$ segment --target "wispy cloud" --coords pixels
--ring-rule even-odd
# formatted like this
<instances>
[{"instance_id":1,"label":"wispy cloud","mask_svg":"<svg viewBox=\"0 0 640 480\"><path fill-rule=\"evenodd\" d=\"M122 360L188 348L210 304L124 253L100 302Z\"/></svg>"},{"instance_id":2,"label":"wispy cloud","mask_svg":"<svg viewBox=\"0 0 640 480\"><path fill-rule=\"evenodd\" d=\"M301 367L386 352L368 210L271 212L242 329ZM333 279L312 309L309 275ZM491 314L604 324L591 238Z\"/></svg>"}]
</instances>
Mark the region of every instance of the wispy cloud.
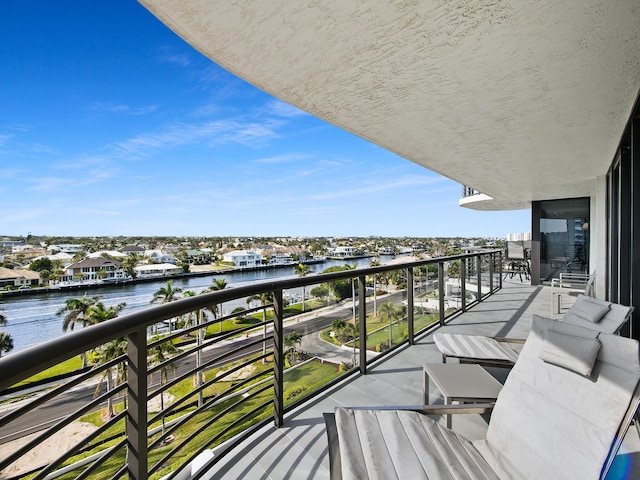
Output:
<instances>
[{"instance_id":1,"label":"wispy cloud","mask_svg":"<svg viewBox=\"0 0 640 480\"><path fill-rule=\"evenodd\" d=\"M155 111L158 109L158 105L151 105L139 107L133 107L128 105L108 103L109 102L96 102L87 107L91 111L117 114L120 113L136 116L146 115Z\"/></svg>"},{"instance_id":2,"label":"wispy cloud","mask_svg":"<svg viewBox=\"0 0 640 480\"><path fill-rule=\"evenodd\" d=\"M286 118L291 118L309 115L308 113L293 106L278 100L274 100L266 104L266 110L272 114L278 116Z\"/></svg>"},{"instance_id":3,"label":"wispy cloud","mask_svg":"<svg viewBox=\"0 0 640 480\"><path fill-rule=\"evenodd\" d=\"M273 122L251 122L245 123L232 120L220 120L195 124L181 124L173 125L162 131L138 135L130 139L115 144L111 147L122 156L140 156L152 149L160 149L186 145L205 141L209 144L217 144L229 142L235 142L243 144L253 144L258 141L262 141L278 137L275 129L278 125Z\"/></svg>"},{"instance_id":4,"label":"wispy cloud","mask_svg":"<svg viewBox=\"0 0 640 480\"><path fill-rule=\"evenodd\" d=\"M116 211L100 209L83 208L75 207L77 208L69 208L70 213L82 214L99 215L109 215L111 216L120 215L120 212Z\"/></svg>"},{"instance_id":5,"label":"wispy cloud","mask_svg":"<svg viewBox=\"0 0 640 480\"><path fill-rule=\"evenodd\" d=\"M371 184L350 189L343 190L329 191L318 194L311 195L309 199L315 201L325 201L333 199L355 196L360 196L368 194L420 185L433 185L445 180L437 177L408 176L395 179L385 179L376 184Z\"/></svg>"},{"instance_id":6,"label":"wispy cloud","mask_svg":"<svg viewBox=\"0 0 640 480\"><path fill-rule=\"evenodd\" d=\"M0 134L0 148L5 147L10 139L14 136L13 135L5 134Z\"/></svg>"},{"instance_id":7,"label":"wispy cloud","mask_svg":"<svg viewBox=\"0 0 640 480\"><path fill-rule=\"evenodd\" d=\"M276 164L296 162L300 160L305 160L310 158L309 154L289 153L288 154L276 155L276 156L260 158L253 161L255 163L272 164Z\"/></svg>"},{"instance_id":8,"label":"wispy cloud","mask_svg":"<svg viewBox=\"0 0 640 480\"><path fill-rule=\"evenodd\" d=\"M166 47L161 49L158 55L158 59L162 62L177 65L182 67L186 67L191 65L191 58L189 54L185 52L178 52L171 48Z\"/></svg>"}]
</instances>

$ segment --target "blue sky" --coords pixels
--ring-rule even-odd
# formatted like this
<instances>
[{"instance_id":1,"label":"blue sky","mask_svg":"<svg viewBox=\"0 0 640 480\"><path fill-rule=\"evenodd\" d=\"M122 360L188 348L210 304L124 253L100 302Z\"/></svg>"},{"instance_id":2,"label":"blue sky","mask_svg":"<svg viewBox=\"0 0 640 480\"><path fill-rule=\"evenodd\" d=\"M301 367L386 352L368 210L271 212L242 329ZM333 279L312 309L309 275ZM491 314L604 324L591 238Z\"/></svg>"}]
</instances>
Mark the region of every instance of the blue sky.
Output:
<instances>
[{"instance_id":1,"label":"blue sky","mask_svg":"<svg viewBox=\"0 0 640 480\"><path fill-rule=\"evenodd\" d=\"M238 235L263 236L500 236L530 230L530 211L500 212L475 212L457 206L462 186L315 118L272 97L228 73L195 51L134 0L111 0L107 2L10 0L3 3L0 23L0 235L154 235L215 236Z\"/></svg>"}]
</instances>

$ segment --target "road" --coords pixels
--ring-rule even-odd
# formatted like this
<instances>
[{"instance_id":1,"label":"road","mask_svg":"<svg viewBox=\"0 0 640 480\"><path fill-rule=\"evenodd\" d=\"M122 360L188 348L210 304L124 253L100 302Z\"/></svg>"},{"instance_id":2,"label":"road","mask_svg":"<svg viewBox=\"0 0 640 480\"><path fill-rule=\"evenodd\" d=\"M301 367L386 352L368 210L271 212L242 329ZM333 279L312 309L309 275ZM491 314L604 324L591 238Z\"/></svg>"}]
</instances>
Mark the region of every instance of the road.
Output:
<instances>
[{"instance_id":1,"label":"road","mask_svg":"<svg viewBox=\"0 0 640 480\"><path fill-rule=\"evenodd\" d=\"M8 442L45 429L81 408L93 399L96 388L96 381L81 384L28 413L18 420L0 429L0 444ZM338 307L329 307L300 315L296 318L286 320L284 330L285 336L294 331L304 336L300 348L317 356L336 363L352 361L353 351L331 345L319 339L318 333L337 319L349 320L353 317L352 303L348 302ZM246 346L263 333L254 333L247 338L233 339L203 350L203 362L235 351L235 354L212 366L216 366L262 351L262 345ZM194 367L193 355L175 362L177 377ZM395 293L385 297L383 301L399 302L402 298L402 293ZM0 412L0 417L5 415L20 402L3 408ZM149 384L150 388L157 386L159 382L156 375L153 383ZM268 348L272 345L272 341L268 339Z\"/></svg>"}]
</instances>

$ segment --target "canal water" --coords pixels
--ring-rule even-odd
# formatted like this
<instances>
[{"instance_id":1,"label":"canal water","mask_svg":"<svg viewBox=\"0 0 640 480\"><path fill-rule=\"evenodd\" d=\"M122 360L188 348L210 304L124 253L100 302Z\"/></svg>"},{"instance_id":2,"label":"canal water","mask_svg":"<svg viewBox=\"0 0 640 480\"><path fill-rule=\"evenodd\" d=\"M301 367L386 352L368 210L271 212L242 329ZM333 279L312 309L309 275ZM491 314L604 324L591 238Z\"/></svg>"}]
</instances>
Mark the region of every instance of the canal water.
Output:
<instances>
[{"instance_id":1,"label":"canal water","mask_svg":"<svg viewBox=\"0 0 640 480\"><path fill-rule=\"evenodd\" d=\"M59 316L55 313L65 306L65 301L70 298L78 298L84 295L85 291L78 290L71 292L56 292L33 295L26 295L0 299L0 310L8 322L1 330L9 333L13 339L14 347L10 354L65 334L62 330L63 316ZM156 291L166 284L167 279L159 279L158 282L119 285L85 290L88 296L98 296L107 308L123 302L127 305L121 314L131 313L148 307ZM229 286L280 278L295 278L294 266L255 271L248 271L173 279L172 286L187 290L191 290L198 294L210 286L215 278L223 278ZM361 258L346 260L328 260L323 263L309 265L310 272L318 273L332 266L357 263L359 269L369 265L373 258ZM223 304L224 313L227 314L237 306L247 307L241 300ZM291 296L301 298L302 290L285 292ZM393 258L392 256L380 256L379 261L383 263ZM74 328L82 328L78 325Z\"/></svg>"}]
</instances>

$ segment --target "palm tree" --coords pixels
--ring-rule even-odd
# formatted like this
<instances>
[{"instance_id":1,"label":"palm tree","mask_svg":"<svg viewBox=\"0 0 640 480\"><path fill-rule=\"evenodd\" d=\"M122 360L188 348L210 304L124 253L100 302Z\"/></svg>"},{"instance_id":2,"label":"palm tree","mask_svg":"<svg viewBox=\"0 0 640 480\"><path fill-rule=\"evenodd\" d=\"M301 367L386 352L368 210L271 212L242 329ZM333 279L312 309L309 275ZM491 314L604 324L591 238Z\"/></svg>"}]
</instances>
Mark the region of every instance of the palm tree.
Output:
<instances>
[{"instance_id":1,"label":"palm tree","mask_svg":"<svg viewBox=\"0 0 640 480\"><path fill-rule=\"evenodd\" d=\"M172 281L167 281L166 286L159 288L153 295L153 297L150 303L158 303L162 304L169 303L178 299L178 294L182 292L182 289L178 287L174 288L172 285ZM173 322L171 318L169 321L169 334L171 334Z\"/></svg>"},{"instance_id":2,"label":"palm tree","mask_svg":"<svg viewBox=\"0 0 640 480\"><path fill-rule=\"evenodd\" d=\"M284 338L284 344L290 352L292 359L296 358L296 345L300 345L302 340L302 335L296 332L292 332Z\"/></svg>"},{"instance_id":3,"label":"palm tree","mask_svg":"<svg viewBox=\"0 0 640 480\"><path fill-rule=\"evenodd\" d=\"M354 325L356 321L356 308L355 287L355 282L356 278L354 276L351 280L352 292L352 299L353 321ZM345 270L353 270L357 269L357 263L352 264L354 265L345 264Z\"/></svg>"},{"instance_id":4,"label":"palm tree","mask_svg":"<svg viewBox=\"0 0 640 480\"><path fill-rule=\"evenodd\" d=\"M150 356L150 366L161 365L160 372L160 382L161 388L168 380L168 367L166 363L167 355L174 355L179 352L179 351L172 342L168 341L157 345L151 348L149 352ZM162 435L164 435L165 427L164 404L164 391L160 395L161 411ZM175 376L176 370L174 363L169 363L171 369Z\"/></svg>"},{"instance_id":5,"label":"palm tree","mask_svg":"<svg viewBox=\"0 0 640 480\"><path fill-rule=\"evenodd\" d=\"M377 317L377 281L377 276L375 273L373 276L373 318ZM375 259L370 262L369 266L372 267L380 266L380 264L379 260Z\"/></svg>"},{"instance_id":6,"label":"palm tree","mask_svg":"<svg viewBox=\"0 0 640 480\"><path fill-rule=\"evenodd\" d=\"M380 310L380 316L385 319L389 321L389 349L392 345L392 325L393 321L397 320L401 312L394 306L392 302L386 302L381 305Z\"/></svg>"},{"instance_id":7,"label":"palm tree","mask_svg":"<svg viewBox=\"0 0 640 480\"><path fill-rule=\"evenodd\" d=\"M73 330L76 323L81 324L83 328L92 324L87 317L88 310L97 303L100 297L87 297L86 294L80 298L74 298L66 300L63 308L59 309L56 315L60 316L66 313L62 326L64 333L69 329Z\"/></svg>"},{"instance_id":8,"label":"palm tree","mask_svg":"<svg viewBox=\"0 0 640 480\"><path fill-rule=\"evenodd\" d=\"M228 286L224 278L214 279L212 285L208 287L207 291L210 292L219 291L224 289ZM212 305L206 308L213 314L215 320L218 315L222 316L221 306L217 304L216 305ZM222 322L220 322L219 327L220 328L219 333L222 333Z\"/></svg>"},{"instance_id":9,"label":"palm tree","mask_svg":"<svg viewBox=\"0 0 640 480\"><path fill-rule=\"evenodd\" d=\"M310 269L308 265L302 263L298 263L294 268L294 271L299 277L303 277L310 273ZM302 312L306 311L305 310L305 302L306 290L306 286L302 286Z\"/></svg>"},{"instance_id":10,"label":"palm tree","mask_svg":"<svg viewBox=\"0 0 640 480\"><path fill-rule=\"evenodd\" d=\"M333 330L336 334L341 330L346 327L346 323L345 320L341 319L336 319L332 321L332 328Z\"/></svg>"},{"instance_id":11,"label":"palm tree","mask_svg":"<svg viewBox=\"0 0 640 480\"><path fill-rule=\"evenodd\" d=\"M0 358L4 352L5 353L6 353L12 350L14 347L13 341L11 335L9 334L10 333L0 332Z\"/></svg>"},{"instance_id":12,"label":"palm tree","mask_svg":"<svg viewBox=\"0 0 640 480\"><path fill-rule=\"evenodd\" d=\"M63 322L62 328L65 333L69 329L73 330L76 323L77 324L81 324L83 328L94 323L92 321L88 316L89 309L98 303L100 297L89 297L85 294L82 298L74 298L66 300L63 308L59 309L56 315L60 316L66 313ZM81 355L83 368L87 367L87 356L85 351Z\"/></svg>"},{"instance_id":13,"label":"palm tree","mask_svg":"<svg viewBox=\"0 0 640 480\"><path fill-rule=\"evenodd\" d=\"M273 292L262 292L259 294L248 297L246 301L249 306L254 300L259 302L263 307L263 321L264 325L263 334L263 355L267 356L266 355L266 338L267 334L266 313L266 305L267 305L273 302ZM263 358L262 363L265 363L265 358Z\"/></svg>"},{"instance_id":14,"label":"palm tree","mask_svg":"<svg viewBox=\"0 0 640 480\"><path fill-rule=\"evenodd\" d=\"M197 347L196 354L196 384L199 388L202 384L202 374L200 367L202 364L202 348L201 348L204 338L206 330L198 328L196 332L196 343ZM201 326L202 310L198 309L195 313L196 326ZM198 390L198 406L200 407L204 404L204 399L202 390ZM191 297L196 295L194 291L188 290L183 293L183 297Z\"/></svg>"},{"instance_id":15,"label":"palm tree","mask_svg":"<svg viewBox=\"0 0 640 480\"><path fill-rule=\"evenodd\" d=\"M127 353L127 340L123 336L112 340L96 350L97 356L96 360L98 364L103 364ZM106 307L102 302L98 302L89 308L86 315L87 319L92 324L97 324L117 317L121 311L125 308L126 303L121 303L115 306ZM113 383L112 372L113 367L107 369L96 389L96 395L101 385L103 380L106 379L108 392L114 387L125 381L126 381L127 373L125 363L121 362L115 367L116 371L115 384ZM108 397L107 402L107 406L109 417L114 415L112 398Z\"/></svg>"},{"instance_id":16,"label":"palm tree","mask_svg":"<svg viewBox=\"0 0 640 480\"><path fill-rule=\"evenodd\" d=\"M2 326L6 326L7 324L7 320L5 316L1 313L0 314L0 327Z\"/></svg>"}]
</instances>

